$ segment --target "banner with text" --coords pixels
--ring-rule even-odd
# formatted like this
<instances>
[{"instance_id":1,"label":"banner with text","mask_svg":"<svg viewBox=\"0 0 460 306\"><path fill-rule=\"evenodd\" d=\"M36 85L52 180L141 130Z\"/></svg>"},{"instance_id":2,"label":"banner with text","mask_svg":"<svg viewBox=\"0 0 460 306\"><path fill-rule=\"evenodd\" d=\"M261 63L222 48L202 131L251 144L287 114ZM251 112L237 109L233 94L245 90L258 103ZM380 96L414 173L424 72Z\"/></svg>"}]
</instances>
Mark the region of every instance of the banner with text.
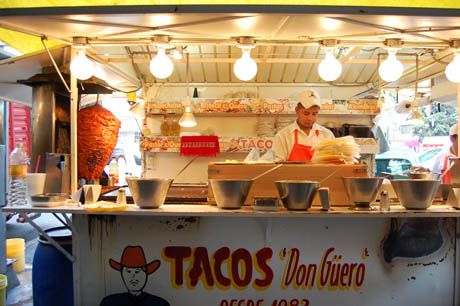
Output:
<instances>
[{"instance_id":1,"label":"banner with text","mask_svg":"<svg viewBox=\"0 0 460 306\"><path fill-rule=\"evenodd\" d=\"M194 217L164 218L119 216L110 220L110 225L102 226L102 218L90 218L91 233L79 233L85 256L80 258L79 274L88 274L82 280L80 295L81 305L137 305L141 305L216 306L272 306L369 305L378 306L397 305L440 306L453 305L455 248L455 223L454 219L418 218L409 219L363 218L326 219L300 218L254 218Z\"/></svg>"}]
</instances>

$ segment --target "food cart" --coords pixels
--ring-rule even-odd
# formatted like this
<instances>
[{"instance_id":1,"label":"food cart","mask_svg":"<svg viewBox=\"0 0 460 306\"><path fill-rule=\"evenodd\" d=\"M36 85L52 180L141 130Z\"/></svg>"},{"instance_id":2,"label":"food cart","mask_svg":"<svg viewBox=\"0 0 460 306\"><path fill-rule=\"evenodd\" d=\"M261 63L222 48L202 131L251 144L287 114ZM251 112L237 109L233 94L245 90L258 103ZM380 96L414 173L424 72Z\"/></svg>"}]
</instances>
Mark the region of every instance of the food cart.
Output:
<instances>
[{"instance_id":1,"label":"food cart","mask_svg":"<svg viewBox=\"0 0 460 306\"><path fill-rule=\"evenodd\" d=\"M6 207L3 211L26 212L61 213L73 234L73 253L69 253L50 237L51 242L73 262L74 293L75 305L134 305L143 301L152 305L315 305L340 303L344 305L368 304L377 305L459 305L458 211L441 202L425 210L407 210L395 202L389 211L348 209L349 203L338 178L330 181L331 209L323 211L319 205L303 211L278 210L273 212L256 211L249 200L241 209L225 210L212 205L212 188L210 201L166 204L154 209L144 209L131 205L122 211L101 207L90 209L75 204L56 207ZM151 54L150 44L164 44L165 34L169 37L167 42L177 47L188 45L188 53L198 52L190 60L195 75L191 86L202 86L215 94L221 88L255 88L260 92L254 97L216 99L208 97L191 100L200 124L214 127L216 134L228 133L220 139L221 154L214 158L202 158L178 180L184 183L203 183L211 176L247 174L251 178L267 170L267 165L225 164L225 160L241 159L254 147L269 149L273 136L259 136L255 127L259 118L277 115L293 118L288 106L296 101L292 96L306 86L322 82L311 68L322 60L320 45L332 37L339 46L348 47L340 59L348 69L339 81L318 86L331 112L322 121L370 123L382 101L350 101L349 97L367 89L398 86L397 82L382 82L376 75L376 66L383 58L378 48L400 42L407 49L428 48L433 58L419 60L417 52L401 55L407 68L401 80L417 84L423 78L431 79L444 73L439 62L452 56L449 47L458 48L456 40L450 40L457 30L460 7L457 3L421 4L416 8L407 0L392 8L381 0L362 8L362 3L349 2L347 6L335 7L334 3L283 5L245 5L252 1L225 6L213 5L187 5L103 7L50 7L3 10L2 25L8 29L42 37L45 45L52 39L68 44L84 44L89 46L88 55L125 80L119 87L142 85L146 99L147 123L153 135L167 116L178 119L183 110L181 97L189 96L189 88L182 83L189 75L185 71L185 59L179 60L176 68L179 72L166 81L145 77ZM179 156L179 137L152 135L142 139L145 176L173 177L191 158ZM231 65L241 53L235 45L249 32L251 28L257 51L251 54L258 60L260 74L253 83L239 82L231 72ZM72 163L72 192L78 188L77 135L78 86L76 77L70 76L70 127ZM375 144L364 141L361 145L371 167ZM286 165L285 175L303 175L305 165ZM259 181L258 196L268 180L275 180L280 174L274 171ZM325 17L339 23L340 30L320 26ZM352 65L359 65L360 75L367 74L366 82L356 82ZM319 170L309 172L318 181L337 170L330 169L318 177ZM366 166L352 165L357 176L366 176ZM376 48L366 56L358 56L365 48ZM345 88L347 82L358 86L353 92ZM169 28L161 17L174 18ZM252 22L238 27L240 20ZM214 69L215 78L210 77L209 69ZM116 57L120 50L125 50L124 56ZM76 49L72 48L71 58L76 57Z\"/></svg>"}]
</instances>

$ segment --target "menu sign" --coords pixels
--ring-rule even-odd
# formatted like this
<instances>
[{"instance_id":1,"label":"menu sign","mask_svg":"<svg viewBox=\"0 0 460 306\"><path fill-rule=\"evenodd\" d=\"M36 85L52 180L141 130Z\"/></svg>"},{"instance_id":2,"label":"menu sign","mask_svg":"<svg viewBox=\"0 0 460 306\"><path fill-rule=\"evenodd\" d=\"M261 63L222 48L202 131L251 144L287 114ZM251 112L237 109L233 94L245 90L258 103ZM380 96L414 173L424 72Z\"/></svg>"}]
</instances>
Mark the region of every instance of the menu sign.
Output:
<instances>
[{"instance_id":1,"label":"menu sign","mask_svg":"<svg viewBox=\"0 0 460 306\"><path fill-rule=\"evenodd\" d=\"M254 148L255 148L261 151L265 151L271 149L273 145L273 137L219 137L220 152L247 152ZM146 137L141 140L140 147L142 151L151 152L179 152L180 146L180 137L171 137L160 136L156 137Z\"/></svg>"},{"instance_id":2,"label":"menu sign","mask_svg":"<svg viewBox=\"0 0 460 306\"><path fill-rule=\"evenodd\" d=\"M299 101L285 98L284 99L264 98L230 98L228 99L192 99L192 108L194 113L240 113L263 114L295 114L295 109ZM323 99L321 109L323 113L352 114L378 114L380 110L377 99L334 100L327 99ZM147 104L147 113L152 114L182 113L184 109L183 103L177 102L166 102L159 101L155 102L151 102Z\"/></svg>"},{"instance_id":3,"label":"menu sign","mask_svg":"<svg viewBox=\"0 0 460 306\"><path fill-rule=\"evenodd\" d=\"M179 152L180 146L180 137L157 136L159 137L153 137L145 138L141 139L140 146L140 150L148 152Z\"/></svg>"}]
</instances>

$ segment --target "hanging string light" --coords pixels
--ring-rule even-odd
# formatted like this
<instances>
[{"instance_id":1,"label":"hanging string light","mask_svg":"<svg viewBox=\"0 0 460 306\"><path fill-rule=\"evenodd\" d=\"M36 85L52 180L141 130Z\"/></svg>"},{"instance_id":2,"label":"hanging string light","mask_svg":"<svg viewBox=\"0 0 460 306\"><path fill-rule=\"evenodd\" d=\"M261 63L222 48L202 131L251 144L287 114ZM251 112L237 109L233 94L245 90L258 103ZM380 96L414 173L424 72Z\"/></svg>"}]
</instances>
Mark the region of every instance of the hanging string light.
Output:
<instances>
[{"instance_id":1,"label":"hanging string light","mask_svg":"<svg viewBox=\"0 0 460 306\"><path fill-rule=\"evenodd\" d=\"M187 53L185 54L186 58L186 87L187 93L185 101L185 110L179 121L179 125L183 127L193 127L197 126L197 123L191 109L191 103L189 93L189 54Z\"/></svg>"}]
</instances>

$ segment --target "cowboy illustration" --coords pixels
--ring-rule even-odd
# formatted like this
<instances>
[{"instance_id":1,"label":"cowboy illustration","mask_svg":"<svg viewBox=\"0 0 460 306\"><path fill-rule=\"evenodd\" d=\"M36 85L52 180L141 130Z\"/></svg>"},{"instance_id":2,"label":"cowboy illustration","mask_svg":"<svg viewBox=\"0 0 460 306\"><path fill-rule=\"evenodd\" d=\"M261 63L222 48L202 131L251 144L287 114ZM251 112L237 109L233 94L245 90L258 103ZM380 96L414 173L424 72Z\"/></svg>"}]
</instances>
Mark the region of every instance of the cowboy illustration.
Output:
<instances>
[{"instance_id":1,"label":"cowboy illustration","mask_svg":"<svg viewBox=\"0 0 460 306\"><path fill-rule=\"evenodd\" d=\"M129 292L113 294L105 297L100 304L100 306L167 306L171 305L167 301L160 297L147 293L143 291L148 279L148 275L152 274L160 267L160 260L155 260L149 263L146 260L142 246L127 246L123 252L120 262L110 259L109 263L112 268L120 272L124 284L128 291Z\"/></svg>"}]
</instances>

